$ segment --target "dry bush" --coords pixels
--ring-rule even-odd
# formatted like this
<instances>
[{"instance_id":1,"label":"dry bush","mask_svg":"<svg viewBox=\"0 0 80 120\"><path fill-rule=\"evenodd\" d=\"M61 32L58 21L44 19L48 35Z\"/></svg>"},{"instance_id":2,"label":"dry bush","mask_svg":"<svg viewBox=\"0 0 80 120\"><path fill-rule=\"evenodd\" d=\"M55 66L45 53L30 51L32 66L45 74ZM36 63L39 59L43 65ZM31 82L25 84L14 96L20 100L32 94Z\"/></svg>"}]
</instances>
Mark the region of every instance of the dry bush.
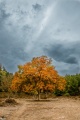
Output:
<instances>
[{"instance_id":1,"label":"dry bush","mask_svg":"<svg viewBox=\"0 0 80 120\"><path fill-rule=\"evenodd\" d=\"M17 105L18 104L15 99L9 98L5 99L5 100L0 102L0 106L4 106L13 105Z\"/></svg>"},{"instance_id":2,"label":"dry bush","mask_svg":"<svg viewBox=\"0 0 80 120\"><path fill-rule=\"evenodd\" d=\"M17 103L15 99L9 98L8 97L5 101L5 103L14 104L16 104Z\"/></svg>"}]
</instances>

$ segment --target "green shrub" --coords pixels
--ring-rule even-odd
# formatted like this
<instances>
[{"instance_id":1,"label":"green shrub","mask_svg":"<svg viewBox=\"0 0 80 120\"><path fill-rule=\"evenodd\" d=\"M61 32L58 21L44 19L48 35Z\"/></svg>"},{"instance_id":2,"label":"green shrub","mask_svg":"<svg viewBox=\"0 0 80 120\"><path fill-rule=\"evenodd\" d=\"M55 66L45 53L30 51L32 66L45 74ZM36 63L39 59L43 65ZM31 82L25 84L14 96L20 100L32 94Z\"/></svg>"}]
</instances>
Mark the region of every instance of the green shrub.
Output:
<instances>
[{"instance_id":1,"label":"green shrub","mask_svg":"<svg viewBox=\"0 0 80 120\"><path fill-rule=\"evenodd\" d=\"M73 96L75 95L79 95L80 93L80 89L79 91L80 85L80 74L75 74L77 75L66 75L65 77L66 81L67 85L66 83L66 88L65 93L67 93Z\"/></svg>"},{"instance_id":2,"label":"green shrub","mask_svg":"<svg viewBox=\"0 0 80 120\"><path fill-rule=\"evenodd\" d=\"M54 94L57 96L62 96L63 95L65 91L55 90Z\"/></svg>"}]
</instances>

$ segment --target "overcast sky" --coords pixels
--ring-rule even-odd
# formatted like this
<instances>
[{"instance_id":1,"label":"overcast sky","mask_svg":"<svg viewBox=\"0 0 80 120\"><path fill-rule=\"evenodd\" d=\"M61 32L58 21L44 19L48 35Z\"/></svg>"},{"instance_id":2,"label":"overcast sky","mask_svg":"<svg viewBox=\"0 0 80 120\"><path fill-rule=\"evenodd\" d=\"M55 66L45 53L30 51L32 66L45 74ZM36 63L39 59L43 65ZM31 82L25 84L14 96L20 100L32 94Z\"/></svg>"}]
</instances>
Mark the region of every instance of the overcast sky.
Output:
<instances>
[{"instance_id":1,"label":"overcast sky","mask_svg":"<svg viewBox=\"0 0 80 120\"><path fill-rule=\"evenodd\" d=\"M0 63L10 72L15 72L17 69L17 65L22 64L31 60L33 57L45 55L53 59L53 64L60 75L71 74L75 74L80 72L80 0L0 0Z\"/></svg>"}]
</instances>

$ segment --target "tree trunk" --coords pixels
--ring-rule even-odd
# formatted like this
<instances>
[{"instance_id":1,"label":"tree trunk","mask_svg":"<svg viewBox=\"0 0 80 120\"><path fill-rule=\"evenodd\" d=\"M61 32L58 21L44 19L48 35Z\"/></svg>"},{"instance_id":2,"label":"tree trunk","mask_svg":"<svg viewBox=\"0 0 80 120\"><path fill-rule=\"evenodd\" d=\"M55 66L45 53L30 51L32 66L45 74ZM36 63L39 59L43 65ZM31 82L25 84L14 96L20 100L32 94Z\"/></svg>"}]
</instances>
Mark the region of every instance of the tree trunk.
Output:
<instances>
[{"instance_id":1,"label":"tree trunk","mask_svg":"<svg viewBox=\"0 0 80 120\"><path fill-rule=\"evenodd\" d=\"M38 100L40 100L40 90L38 90Z\"/></svg>"},{"instance_id":2,"label":"tree trunk","mask_svg":"<svg viewBox=\"0 0 80 120\"><path fill-rule=\"evenodd\" d=\"M48 96L48 92L45 93L45 97L47 100Z\"/></svg>"}]
</instances>

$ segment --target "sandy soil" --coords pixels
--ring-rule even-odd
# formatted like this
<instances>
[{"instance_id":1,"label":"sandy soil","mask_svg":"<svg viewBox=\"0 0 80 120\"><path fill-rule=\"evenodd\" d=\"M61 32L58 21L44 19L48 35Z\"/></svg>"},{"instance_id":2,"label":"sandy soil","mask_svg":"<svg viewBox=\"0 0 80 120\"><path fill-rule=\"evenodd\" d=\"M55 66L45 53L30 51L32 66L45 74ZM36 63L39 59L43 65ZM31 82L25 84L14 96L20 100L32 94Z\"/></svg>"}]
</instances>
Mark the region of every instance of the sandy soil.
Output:
<instances>
[{"instance_id":1,"label":"sandy soil","mask_svg":"<svg viewBox=\"0 0 80 120\"><path fill-rule=\"evenodd\" d=\"M0 119L3 116L4 118L1 119L0 120L80 120L80 98L64 98L61 97L57 98L53 98L52 100L38 101L40 102L31 100L23 99L17 99L17 102L20 104L18 105L12 106L0 107L0 117L1 115Z\"/></svg>"}]
</instances>

